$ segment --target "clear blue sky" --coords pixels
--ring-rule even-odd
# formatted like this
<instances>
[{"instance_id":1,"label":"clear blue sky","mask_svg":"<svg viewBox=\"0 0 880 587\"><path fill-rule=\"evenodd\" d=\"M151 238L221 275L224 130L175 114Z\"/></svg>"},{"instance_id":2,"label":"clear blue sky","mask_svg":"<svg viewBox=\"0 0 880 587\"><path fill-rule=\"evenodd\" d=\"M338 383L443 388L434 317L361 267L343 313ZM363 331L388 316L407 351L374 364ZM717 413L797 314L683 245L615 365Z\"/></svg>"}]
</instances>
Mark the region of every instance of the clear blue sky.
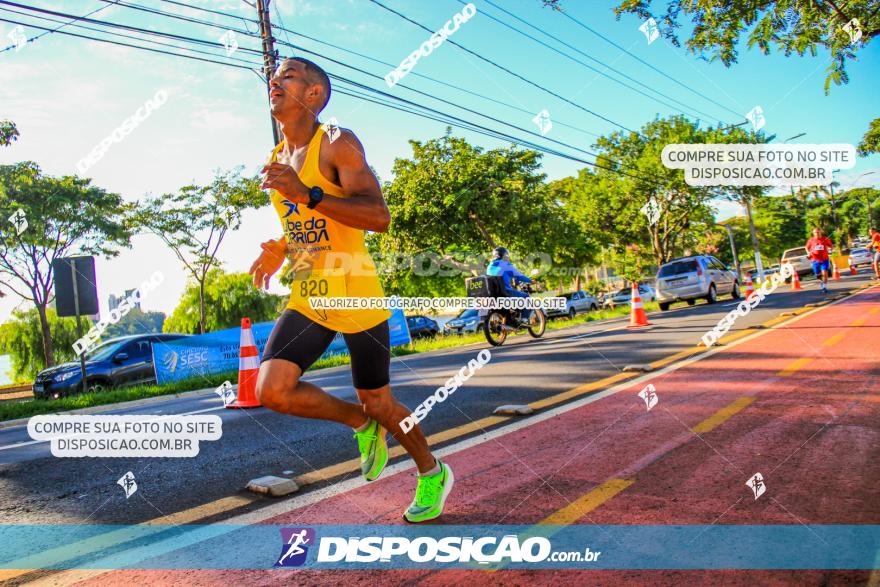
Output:
<instances>
[{"instance_id":1,"label":"clear blue sky","mask_svg":"<svg viewBox=\"0 0 880 587\"><path fill-rule=\"evenodd\" d=\"M74 174L76 162L160 89L166 90L169 100L87 172L98 186L121 193L129 201L175 189L190 182L209 182L214 170L243 165L249 173L258 168L272 146L264 85L253 72L155 54L54 34L0 55L0 117L15 120L23 137L12 147L0 150L0 164L33 159L50 175ZM649 63L732 110L739 117L682 88L553 11L542 8L540 0L494 0L511 12L634 78L641 86L654 88L706 114L703 121L737 123L757 104L765 110L767 132L781 140L805 132L799 143L857 143L878 110L877 86L880 58L876 42L848 66L852 81L824 96L823 83L828 56L806 57L763 56L742 46L739 63L728 69L719 63L709 64L659 39L650 46L638 28L640 21L630 15L615 21L609 1L562 0L569 13ZM628 128L638 128L656 115L666 116L677 111L622 87L495 23L486 14L514 22L491 6L477 0L478 13L455 33L452 39L591 110ZM563 122L602 135L616 127L480 61L448 43L419 61L414 72L438 78L522 108L526 113L477 98L409 74L404 83L530 130L537 130L531 118L545 108L556 124L546 136L590 150L593 137L557 124ZM273 20L294 30L396 64L428 38L429 34L366 0L274 1ZM367 150L368 158L383 179L389 179L393 159L410 155L409 139L425 140L442 134L446 125L335 93L324 115L357 132ZM105 312L107 295L135 286L157 269L165 273L165 282L143 306L171 312L185 285L185 275L173 255L153 236L138 236L118 258L98 260L99 291ZM268 206L246 214L242 229L230 235L219 253L227 271L246 271L263 241L278 234L277 220ZM225 31L114 6L97 13L94 18L217 41ZM436 31L463 6L454 0L382 1ZM476 121L475 116L412 94L314 56L309 56L332 72ZM277 37L383 76L389 68L280 32ZM244 28L242 21L152 0L134 2L235 28ZM253 19L256 11L241 0L189 0L190 4ZM25 0L40 7L81 15L106 4L95 0L58 1ZM858 181L861 186L880 180L880 157L865 158L840 178L846 188L862 173L878 168L878 173ZM547 154L543 170L551 180L574 174L583 165ZM242 49L259 49L257 40L238 35L241 48L230 57L258 61ZM455 132L488 149L505 144L467 131ZM10 296L0 302L0 321L4 320L19 301ZM13 25L0 22L0 38L4 45ZM42 23L0 10L0 17ZM737 212L728 205L718 212L721 217ZM24 33L33 38L39 31L26 25ZM296 51L281 46L282 56ZM207 49L222 57L223 49Z\"/></svg>"}]
</instances>

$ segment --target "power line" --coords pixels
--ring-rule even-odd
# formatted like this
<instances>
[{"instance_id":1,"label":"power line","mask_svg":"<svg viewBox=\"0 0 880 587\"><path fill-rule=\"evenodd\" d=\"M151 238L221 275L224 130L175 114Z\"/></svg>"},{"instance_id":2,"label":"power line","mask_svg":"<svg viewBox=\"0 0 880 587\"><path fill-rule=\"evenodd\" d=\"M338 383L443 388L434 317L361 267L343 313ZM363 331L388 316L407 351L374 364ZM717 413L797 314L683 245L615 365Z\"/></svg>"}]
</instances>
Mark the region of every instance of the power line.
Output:
<instances>
[{"instance_id":1,"label":"power line","mask_svg":"<svg viewBox=\"0 0 880 587\"><path fill-rule=\"evenodd\" d=\"M83 22L127 30L144 34L152 35L209 46L222 46L221 43L170 33L131 26L120 23L116 23L83 17L79 17ZM21 8L42 14L61 17L70 17L71 15L62 12L24 5L4 0L0 0L0 4ZM260 54L260 51L246 48L240 48L241 51Z\"/></svg>"},{"instance_id":2,"label":"power line","mask_svg":"<svg viewBox=\"0 0 880 587\"><path fill-rule=\"evenodd\" d=\"M738 118L742 118L742 114L716 101L712 98L692 88L646 61L631 52L593 29L562 9L560 12L567 18L573 21L579 26L592 33L600 38L661 75L671 81L717 106L733 114ZM497 7L491 0L484 0L490 4ZM502 7L498 9L504 10Z\"/></svg>"},{"instance_id":3,"label":"power line","mask_svg":"<svg viewBox=\"0 0 880 587\"><path fill-rule=\"evenodd\" d=\"M677 108L666 102L648 94L640 89L625 83L571 55L556 48L528 33L488 13L482 12L485 16L507 28L512 30L541 45L608 79L617 83L630 90L684 114L698 118L693 112L700 114L711 119L712 116L693 107L656 89L646 86L648 90L662 97L692 110L691 112ZM617 69L568 44L554 36L534 26L487 0L489 4L499 9L540 32L593 61L632 82L641 83L640 81ZM463 0L457 0L462 4L468 4Z\"/></svg>"},{"instance_id":4,"label":"power line","mask_svg":"<svg viewBox=\"0 0 880 587\"><path fill-rule=\"evenodd\" d=\"M600 164L596 161L591 161L503 132L473 122L371 87L331 73L333 78L361 89L379 95L384 98L404 103L408 108L405 109L396 104L374 100L369 101L391 108L415 114L418 109L418 115L499 139L503 139L516 144L520 144L544 153L551 154L588 165L659 185L656 181ZM251 67L220 61L208 59L127 43L64 31L58 31L60 34L153 52L178 57L254 71L259 76L258 72ZM198 43L216 46L221 44L184 36L142 29L114 23L105 23L88 19L96 23L131 30L135 30L164 37L180 38ZM0 18L0 22L24 25L42 30L52 30L46 27ZM597 155L557 141L552 141L599 158ZM493 118L494 121L522 130L515 126ZM38 8L36 12L48 12ZM367 75L376 76L365 71ZM2 2L6 4L16 4L8 2ZM106 34L120 34L114 32Z\"/></svg>"},{"instance_id":5,"label":"power line","mask_svg":"<svg viewBox=\"0 0 880 587\"><path fill-rule=\"evenodd\" d=\"M214 9L205 8L205 7L191 5L186 3L173 0L161 0L161 1L169 4L176 5L189 9L198 10L223 16L230 18L237 19L257 25L260 25L257 20L245 18L245 17Z\"/></svg>"},{"instance_id":6,"label":"power line","mask_svg":"<svg viewBox=\"0 0 880 587\"><path fill-rule=\"evenodd\" d=\"M419 90L407 85L401 83L397 85L423 96L486 118L494 122L499 123L534 136L541 136L534 132L515 125L464 106ZM381 76L326 56L321 55L323 58L336 64L353 70L373 78L384 80ZM544 139L589 155L596 157L596 154L563 142L551 138L543 137ZM319 54L301 47L278 40L279 44L286 45L303 52L314 55L319 55ZM389 93L360 84L365 89L388 97L399 98L399 97ZM351 83L357 83L337 75L330 76Z\"/></svg>"},{"instance_id":7,"label":"power line","mask_svg":"<svg viewBox=\"0 0 880 587\"><path fill-rule=\"evenodd\" d=\"M307 51L291 43L288 33L296 35L337 49L392 68L396 67L396 65L363 54L298 32L284 27L283 20L281 25L272 25L273 28L283 31L287 40L287 46ZM230 28L214 23L143 6L129 2L120 2L120 6L133 9L140 10L188 22L193 22L221 30L229 30L241 34L248 34L248 32ZM532 115L533 113L525 109L467 89L459 86L418 73L414 71L412 75L424 78L457 90L462 91L507 107ZM554 124L567 127L590 136L597 137L601 135L555 119ZM192 8L220 14L233 19L242 18L235 15L194 6ZM170 3L178 5L183 4L170 0L163 0ZM324 54L311 53L327 59ZM107 3L114 0L101 0Z\"/></svg>"},{"instance_id":8,"label":"power line","mask_svg":"<svg viewBox=\"0 0 880 587\"><path fill-rule=\"evenodd\" d=\"M553 91L505 67L490 59L489 59L451 39L447 38L445 42L449 43L461 49L471 55L541 90L577 108L628 132L636 132L631 129L568 99ZM377 0L368 0L371 2L409 22L432 34L435 32L426 26L387 6Z\"/></svg>"},{"instance_id":9,"label":"power line","mask_svg":"<svg viewBox=\"0 0 880 587\"><path fill-rule=\"evenodd\" d=\"M116 41L68 32L67 31L55 30L37 25L3 18L0 18L0 22L5 22L51 32L55 32L58 34L94 41L107 43L119 46L123 46L163 54L195 60L223 65L250 70L251 68L245 66L188 55L147 47Z\"/></svg>"},{"instance_id":10,"label":"power line","mask_svg":"<svg viewBox=\"0 0 880 587\"><path fill-rule=\"evenodd\" d=\"M113 31L108 31L101 29L84 25L68 23L71 27L95 32L103 34L145 42L206 55L217 56L212 52L173 44ZM24 12L0 7L0 10L10 13L16 14L30 18L38 18ZM256 65L250 61L229 56L226 56L226 59L243 62L249 65ZM49 22L64 22L45 16L39 18L44 21Z\"/></svg>"},{"instance_id":11,"label":"power line","mask_svg":"<svg viewBox=\"0 0 880 587\"><path fill-rule=\"evenodd\" d=\"M550 148L480 125L465 120L384 92L379 92L391 99L404 102L420 109L439 114L442 118L427 115L423 112L417 113L410 109L405 109L393 104L372 99L368 101L398 110L408 112L440 122L496 138L503 139L515 144L521 144L535 150L588 165L599 167L604 167L593 162ZM263 79L257 70L252 67L208 59L127 43L64 31L56 31L60 34L77 38L133 48L166 55L250 70ZM50 28L0 17L0 21L51 32ZM359 85L363 88L376 92L373 88L333 75L336 79ZM255 62L253 67L260 67ZM357 98L364 98L358 94Z\"/></svg>"},{"instance_id":12,"label":"power line","mask_svg":"<svg viewBox=\"0 0 880 587\"><path fill-rule=\"evenodd\" d=\"M526 109L468 89L412 70L409 75L427 80L477 97L533 116L535 113ZM277 28L316 43L330 47L346 53L354 55L375 63L388 67L394 68L398 65L328 42L318 39L297 31L284 28L274 24L272 28ZM554 119L554 125L563 126L594 137L601 137L597 133Z\"/></svg>"},{"instance_id":13,"label":"power line","mask_svg":"<svg viewBox=\"0 0 880 587\"><path fill-rule=\"evenodd\" d=\"M63 24L55 29L49 30L26 41L31 43L44 36L58 31L58 30L79 20L97 13L109 7L109 5L104 5L86 14L79 17L75 17L68 22ZM17 46L16 44L12 44L0 50L0 54ZM110 4L116 3L113 0L109 0Z\"/></svg>"}]
</instances>

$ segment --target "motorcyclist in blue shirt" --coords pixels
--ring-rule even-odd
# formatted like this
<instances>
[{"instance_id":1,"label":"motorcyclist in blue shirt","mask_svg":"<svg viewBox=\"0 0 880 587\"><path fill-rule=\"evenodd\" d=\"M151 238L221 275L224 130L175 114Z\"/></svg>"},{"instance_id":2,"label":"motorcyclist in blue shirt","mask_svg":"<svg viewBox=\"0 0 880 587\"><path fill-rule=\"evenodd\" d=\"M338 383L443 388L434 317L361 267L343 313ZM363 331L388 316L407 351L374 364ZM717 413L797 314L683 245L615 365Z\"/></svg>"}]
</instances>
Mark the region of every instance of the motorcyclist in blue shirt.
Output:
<instances>
[{"instance_id":1,"label":"motorcyclist in blue shirt","mask_svg":"<svg viewBox=\"0 0 880 587\"><path fill-rule=\"evenodd\" d=\"M487 275L492 276L502 276L507 294L512 297L528 298L529 294L520 290L514 289L511 283L511 279L515 278L518 282L531 283L531 279L527 276L516 269L509 261L509 251L504 247L496 247L493 252L493 258L487 269ZM523 322L528 322L532 310L524 309L521 314Z\"/></svg>"}]
</instances>

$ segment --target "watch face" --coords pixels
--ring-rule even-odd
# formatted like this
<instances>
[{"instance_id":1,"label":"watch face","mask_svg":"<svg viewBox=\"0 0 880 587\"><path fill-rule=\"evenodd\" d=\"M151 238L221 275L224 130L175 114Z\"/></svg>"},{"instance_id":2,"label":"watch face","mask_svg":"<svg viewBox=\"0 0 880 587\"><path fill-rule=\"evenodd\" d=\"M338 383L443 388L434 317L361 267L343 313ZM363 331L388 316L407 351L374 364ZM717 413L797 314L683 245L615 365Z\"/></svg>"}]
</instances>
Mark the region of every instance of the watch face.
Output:
<instances>
[{"instance_id":1,"label":"watch face","mask_svg":"<svg viewBox=\"0 0 880 587\"><path fill-rule=\"evenodd\" d=\"M309 191L309 196L310 200L306 207L310 208L314 208L322 200L323 196L323 190L318 186L313 186Z\"/></svg>"}]
</instances>

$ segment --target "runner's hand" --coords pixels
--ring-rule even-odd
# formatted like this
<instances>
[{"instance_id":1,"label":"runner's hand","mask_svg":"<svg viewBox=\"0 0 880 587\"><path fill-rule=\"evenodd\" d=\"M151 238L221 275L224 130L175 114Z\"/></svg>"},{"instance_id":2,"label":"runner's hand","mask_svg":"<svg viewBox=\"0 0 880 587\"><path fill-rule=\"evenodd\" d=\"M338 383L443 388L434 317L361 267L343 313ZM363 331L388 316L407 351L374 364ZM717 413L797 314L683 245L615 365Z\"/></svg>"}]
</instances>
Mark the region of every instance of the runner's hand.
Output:
<instances>
[{"instance_id":1,"label":"runner's hand","mask_svg":"<svg viewBox=\"0 0 880 587\"><path fill-rule=\"evenodd\" d=\"M296 172L291 166L276 162L265 165L261 171L266 175L261 185L261 189L274 189L285 198L295 203L307 203L309 200L308 193L309 189L301 180Z\"/></svg>"},{"instance_id":2,"label":"runner's hand","mask_svg":"<svg viewBox=\"0 0 880 587\"><path fill-rule=\"evenodd\" d=\"M262 252L250 268L249 273L253 275L253 284L258 289L268 289L269 280L274 273L276 273L283 263L285 258L286 245L284 239L276 241L268 241L261 244Z\"/></svg>"}]
</instances>

